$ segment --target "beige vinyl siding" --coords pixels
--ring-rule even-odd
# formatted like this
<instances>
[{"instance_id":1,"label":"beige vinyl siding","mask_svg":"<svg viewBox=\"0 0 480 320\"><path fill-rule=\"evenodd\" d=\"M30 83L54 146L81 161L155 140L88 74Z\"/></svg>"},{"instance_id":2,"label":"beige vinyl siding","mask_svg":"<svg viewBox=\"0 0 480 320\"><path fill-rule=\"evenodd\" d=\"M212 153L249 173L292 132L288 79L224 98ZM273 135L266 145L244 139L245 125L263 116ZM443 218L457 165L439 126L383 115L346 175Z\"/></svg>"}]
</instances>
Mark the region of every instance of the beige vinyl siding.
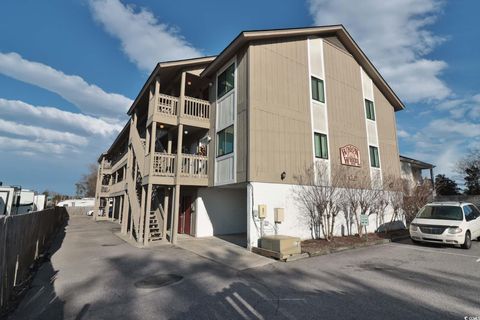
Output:
<instances>
[{"instance_id":1,"label":"beige vinyl siding","mask_svg":"<svg viewBox=\"0 0 480 320\"><path fill-rule=\"evenodd\" d=\"M209 88L210 110L210 125L209 136L212 138L208 145L208 186L213 187L215 178L214 173L215 165L216 145L217 141L216 140L215 124L216 114L216 106L215 102L216 90L216 79L212 79L212 84Z\"/></svg>"},{"instance_id":2,"label":"beige vinyl siding","mask_svg":"<svg viewBox=\"0 0 480 320\"><path fill-rule=\"evenodd\" d=\"M358 64L353 57L349 54L328 42L324 42L325 84L328 107L327 111L328 115L328 124L332 176L340 170L351 178L352 182L364 179L370 179L369 156L364 110L364 103L362 90L361 77ZM340 147L351 144L359 148L361 160L361 167L356 167L344 166L340 164Z\"/></svg>"},{"instance_id":3,"label":"beige vinyl siding","mask_svg":"<svg viewBox=\"0 0 480 320\"><path fill-rule=\"evenodd\" d=\"M236 136L236 147L237 149L235 154L237 163L236 172L236 182L238 183L246 181L247 175L247 129L248 87L248 51L246 47L237 53L237 82L236 86L237 102Z\"/></svg>"},{"instance_id":4,"label":"beige vinyl siding","mask_svg":"<svg viewBox=\"0 0 480 320\"><path fill-rule=\"evenodd\" d=\"M387 177L391 176L400 177L400 165L397 142L395 113L393 107L375 85L374 87L374 94L375 104L376 120L378 133L381 164L383 177L385 182Z\"/></svg>"},{"instance_id":5,"label":"beige vinyl siding","mask_svg":"<svg viewBox=\"0 0 480 320\"><path fill-rule=\"evenodd\" d=\"M249 50L249 88L250 110L249 119L250 123L249 168L249 181L280 183L295 183L294 177L302 173L313 164L312 133L310 115L310 98L307 44L306 39L278 39L252 43ZM287 177L282 181L280 175L285 171Z\"/></svg>"}]
</instances>

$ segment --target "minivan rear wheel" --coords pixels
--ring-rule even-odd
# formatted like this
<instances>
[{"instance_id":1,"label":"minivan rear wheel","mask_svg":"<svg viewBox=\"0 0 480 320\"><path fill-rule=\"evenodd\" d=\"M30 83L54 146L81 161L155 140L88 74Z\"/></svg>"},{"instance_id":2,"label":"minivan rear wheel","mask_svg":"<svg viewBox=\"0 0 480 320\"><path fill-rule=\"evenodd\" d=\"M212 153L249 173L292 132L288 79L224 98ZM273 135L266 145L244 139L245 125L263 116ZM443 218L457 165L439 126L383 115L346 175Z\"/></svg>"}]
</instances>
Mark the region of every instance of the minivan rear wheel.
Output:
<instances>
[{"instance_id":1,"label":"minivan rear wheel","mask_svg":"<svg viewBox=\"0 0 480 320\"><path fill-rule=\"evenodd\" d=\"M463 243L462 248L464 249L470 249L470 248L472 244L471 236L470 231L467 231L465 235L464 245Z\"/></svg>"}]
</instances>

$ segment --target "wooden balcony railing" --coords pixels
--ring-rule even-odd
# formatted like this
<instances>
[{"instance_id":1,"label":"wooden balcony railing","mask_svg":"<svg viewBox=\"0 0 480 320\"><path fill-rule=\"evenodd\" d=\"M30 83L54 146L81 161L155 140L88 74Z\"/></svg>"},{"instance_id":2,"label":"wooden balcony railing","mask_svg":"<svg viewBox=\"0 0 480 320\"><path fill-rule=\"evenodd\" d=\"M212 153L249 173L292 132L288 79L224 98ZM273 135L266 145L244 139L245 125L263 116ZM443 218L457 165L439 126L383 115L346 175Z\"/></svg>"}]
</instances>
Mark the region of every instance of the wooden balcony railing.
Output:
<instances>
[{"instance_id":1,"label":"wooden balcony railing","mask_svg":"<svg viewBox=\"0 0 480 320\"><path fill-rule=\"evenodd\" d=\"M184 114L186 117L198 119L203 120L208 120L210 115L210 103L207 101L191 97L186 96L185 99Z\"/></svg>"},{"instance_id":2,"label":"wooden balcony railing","mask_svg":"<svg viewBox=\"0 0 480 320\"><path fill-rule=\"evenodd\" d=\"M193 119L202 120L209 120L210 114L210 105L209 101L204 100L186 96L182 116ZM159 113L163 115L172 116L177 116L181 113L179 111L180 99L177 97L175 97L164 94L159 94L158 104L156 110Z\"/></svg>"},{"instance_id":3,"label":"wooden balcony railing","mask_svg":"<svg viewBox=\"0 0 480 320\"><path fill-rule=\"evenodd\" d=\"M195 155L187 154L182 154L181 163L180 176L184 177L201 178L208 178L208 157L204 156ZM175 177L175 166L177 162L177 157L175 154L159 153L155 153L153 159L153 175L157 176L170 177Z\"/></svg>"},{"instance_id":4,"label":"wooden balcony railing","mask_svg":"<svg viewBox=\"0 0 480 320\"><path fill-rule=\"evenodd\" d=\"M163 114L175 116L178 114L178 110L179 98L171 96L164 94L160 94L159 97L157 111Z\"/></svg>"},{"instance_id":5,"label":"wooden balcony railing","mask_svg":"<svg viewBox=\"0 0 480 320\"><path fill-rule=\"evenodd\" d=\"M204 156L187 154L182 154L181 165L181 169L180 173L182 177L205 178L209 177L207 172L208 166L208 157Z\"/></svg>"},{"instance_id":6,"label":"wooden balcony railing","mask_svg":"<svg viewBox=\"0 0 480 320\"><path fill-rule=\"evenodd\" d=\"M168 177L172 177L175 176L175 161L176 155L172 154L162 153L155 153L153 159L153 175L160 176Z\"/></svg>"}]
</instances>

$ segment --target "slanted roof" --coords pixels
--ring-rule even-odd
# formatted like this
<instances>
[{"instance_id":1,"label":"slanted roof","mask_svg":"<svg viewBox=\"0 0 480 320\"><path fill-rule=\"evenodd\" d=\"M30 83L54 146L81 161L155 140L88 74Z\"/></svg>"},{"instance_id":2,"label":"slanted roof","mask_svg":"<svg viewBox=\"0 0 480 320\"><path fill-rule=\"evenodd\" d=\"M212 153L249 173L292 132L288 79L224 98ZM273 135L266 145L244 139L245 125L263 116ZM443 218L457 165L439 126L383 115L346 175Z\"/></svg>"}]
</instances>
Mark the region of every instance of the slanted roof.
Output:
<instances>
[{"instance_id":1,"label":"slanted roof","mask_svg":"<svg viewBox=\"0 0 480 320\"><path fill-rule=\"evenodd\" d=\"M431 169L435 168L435 165L418 160L410 158L403 156L400 155L400 161L403 162L409 163L414 166L421 169Z\"/></svg>"},{"instance_id":2,"label":"slanted roof","mask_svg":"<svg viewBox=\"0 0 480 320\"><path fill-rule=\"evenodd\" d=\"M365 71L372 79L375 84L393 106L396 112L405 108L404 104L386 82L372 63L352 38L343 25L332 25L330 26L323 26L300 28L264 30L259 30L243 31L214 59L202 73L201 76L210 76L232 58L239 49L251 41L268 39L303 36L307 37L312 36L336 36L362 67Z\"/></svg>"},{"instance_id":3,"label":"slanted roof","mask_svg":"<svg viewBox=\"0 0 480 320\"><path fill-rule=\"evenodd\" d=\"M206 57L169 61L162 62L158 63L143 86L141 90L135 99L128 111L127 114L130 115L145 92L150 84L156 76L160 74L161 71L170 69L175 68L177 69L190 68L201 65L205 65L209 63L215 59L215 56L206 56Z\"/></svg>"},{"instance_id":4,"label":"slanted roof","mask_svg":"<svg viewBox=\"0 0 480 320\"><path fill-rule=\"evenodd\" d=\"M127 121L127 122L124 127L121 131L117 136L114 141L111 145L108 150L102 153L99 157L97 161L99 163L101 163L103 157L107 156L113 149L116 145L124 136L125 134L128 137L130 125L130 121Z\"/></svg>"}]
</instances>

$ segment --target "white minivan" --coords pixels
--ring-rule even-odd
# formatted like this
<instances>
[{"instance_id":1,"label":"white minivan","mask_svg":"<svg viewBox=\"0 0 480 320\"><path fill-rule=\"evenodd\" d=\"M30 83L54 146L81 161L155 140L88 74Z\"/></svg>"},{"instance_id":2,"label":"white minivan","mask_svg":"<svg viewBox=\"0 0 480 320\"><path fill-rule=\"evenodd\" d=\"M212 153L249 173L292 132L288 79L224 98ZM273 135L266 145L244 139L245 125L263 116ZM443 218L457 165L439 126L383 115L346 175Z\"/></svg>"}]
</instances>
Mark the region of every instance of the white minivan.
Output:
<instances>
[{"instance_id":1,"label":"white minivan","mask_svg":"<svg viewBox=\"0 0 480 320\"><path fill-rule=\"evenodd\" d=\"M480 211L476 206L471 203L455 202L436 202L425 205L416 215L409 228L410 236L413 242L424 242L460 245L465 249L469 249L472 244L472 239L480 238Z\"/></svg>"}]
</instances>

